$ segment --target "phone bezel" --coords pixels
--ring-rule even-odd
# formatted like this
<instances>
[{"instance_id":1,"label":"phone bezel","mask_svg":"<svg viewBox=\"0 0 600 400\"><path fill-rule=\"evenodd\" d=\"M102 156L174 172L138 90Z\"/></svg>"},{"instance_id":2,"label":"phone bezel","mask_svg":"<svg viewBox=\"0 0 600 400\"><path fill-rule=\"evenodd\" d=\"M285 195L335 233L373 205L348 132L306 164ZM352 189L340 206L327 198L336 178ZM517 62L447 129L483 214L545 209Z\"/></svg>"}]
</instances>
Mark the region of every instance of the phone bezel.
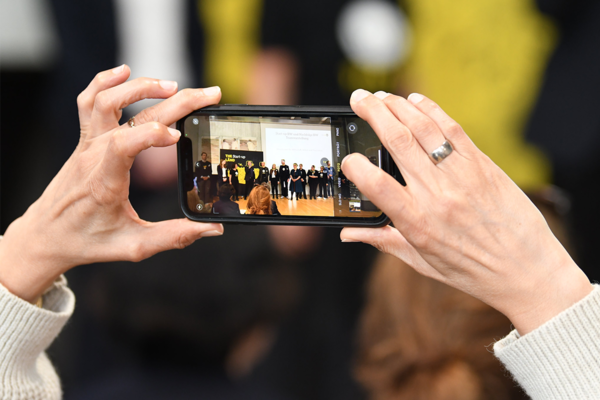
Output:
<instances>
[{"instance_id":1,"label":"phone bezel","mask_svg":"<svg viewBox=\"0 0 600 400\"><path fill-rule=\"evenodd\" d=\"M319 226L328 227L380 227L389 224L389 218L383 212L379 217L371 218L347 217L291 216L287 215L283 216L240 215L236 216L213 214L201 214L195 213L188 209L187 202L187 194L184 189L183 178L186 161L182 154L181 143L180 140L177 145L178 181L178 193L181 210L188 219L200 222L210 222L231 224L266 225ZM214 105L197 110L178 120L176 127L185 138L185 120L194 115L217 115L279 117L303 116L322 117L328 116L345 117L358 117L349 107L339 106L267 106L245 105ZM387 150L382 145L382 169L402 182L399 172Z\"/></svg>"}]
</instances>

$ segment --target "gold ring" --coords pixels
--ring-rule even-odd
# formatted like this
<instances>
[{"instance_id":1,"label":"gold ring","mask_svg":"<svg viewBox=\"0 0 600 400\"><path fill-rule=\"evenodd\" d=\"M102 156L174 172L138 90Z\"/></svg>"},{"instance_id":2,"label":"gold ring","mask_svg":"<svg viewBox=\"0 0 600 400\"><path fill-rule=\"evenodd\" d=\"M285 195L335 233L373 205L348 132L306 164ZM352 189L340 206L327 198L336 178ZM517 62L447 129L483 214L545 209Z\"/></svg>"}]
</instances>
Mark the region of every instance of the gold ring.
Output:
<instances>
[{"instance_id":1,"label":"gold ring","mask_svg":"<svg viewBox=\"0 0 600 400\"><path fill-rule=\"evenodd\" d=\"M134 117L132 117L128 120L128 124L131 128L135 127L135 124Z\"/></svg>"}]
</instances>

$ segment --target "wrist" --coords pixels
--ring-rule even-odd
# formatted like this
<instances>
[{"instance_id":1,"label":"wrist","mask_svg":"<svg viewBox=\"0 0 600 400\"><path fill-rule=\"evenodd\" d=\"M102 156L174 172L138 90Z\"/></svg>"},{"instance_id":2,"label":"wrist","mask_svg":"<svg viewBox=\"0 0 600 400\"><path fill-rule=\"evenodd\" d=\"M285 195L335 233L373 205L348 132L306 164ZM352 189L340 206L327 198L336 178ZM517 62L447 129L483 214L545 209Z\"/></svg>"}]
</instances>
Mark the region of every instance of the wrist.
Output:
<instances>
[{"instance_id":1,"label":"wrist","mask_svg":"<svg viewBox=\"0 0 600 400\"><path fill-rule=\"evenodd\" d=\"M528 293L529 297L521 307L517 308L512 312L506 314L513 324L516 330L522 336L536 329L586 297L593 291L593 287L588 278L572 260L569 264L550 276L539 284Z\"/></svg>"},{"instance_id":2,"label":"wrist","mask_svg":"<svg viewBox=\"0 0 600 400\"><path fill-rule=\"evenodd\" d=\"M28 228L28 218L27 214L16 220L10 225L0 243L0 283L13 294L31 303L35 303L46 289L50 287L57 278L69 268L61 261L60 252L52 252L53 245L39 232L30 232Z\"/></svg>"}]
</instances>

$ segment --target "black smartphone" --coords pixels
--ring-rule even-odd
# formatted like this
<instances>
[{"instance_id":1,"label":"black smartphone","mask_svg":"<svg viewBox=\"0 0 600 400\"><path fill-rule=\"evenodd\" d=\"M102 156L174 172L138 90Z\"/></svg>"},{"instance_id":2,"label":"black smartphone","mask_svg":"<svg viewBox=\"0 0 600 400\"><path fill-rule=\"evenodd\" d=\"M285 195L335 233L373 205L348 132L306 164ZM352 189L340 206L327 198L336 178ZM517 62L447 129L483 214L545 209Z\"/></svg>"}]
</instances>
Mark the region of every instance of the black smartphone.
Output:
<instances>
[{"instance_id":1,"label":"black smartphone","mask_svg":"<svg viewBox=\"0 0 600 400\"><path fill-rule=\"evenodd\" d=\"M392 159L371 127L348 107L336 106L277 106L217 105L198 110L178 121L177 126L182 135L178 145L179 191L180 204L185 216L194 221L248 224L343 226L379 227L389 223L387 216L346 178L340 168L341 162L346 155L356 152L364 154L374 164L404 184L401 176Z\"/></svg>"}]
</instances>

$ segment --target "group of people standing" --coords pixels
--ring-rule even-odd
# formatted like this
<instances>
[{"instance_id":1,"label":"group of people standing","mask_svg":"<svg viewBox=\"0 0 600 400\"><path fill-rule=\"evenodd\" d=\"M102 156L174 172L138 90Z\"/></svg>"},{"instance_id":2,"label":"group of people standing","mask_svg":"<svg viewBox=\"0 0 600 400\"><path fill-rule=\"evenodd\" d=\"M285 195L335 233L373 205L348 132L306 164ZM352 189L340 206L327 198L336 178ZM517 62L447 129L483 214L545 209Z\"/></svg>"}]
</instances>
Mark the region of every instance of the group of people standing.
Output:
<instances>
[{"instance_id":1,"label":"group of people standing","mask_svg":"<svg viewBox=\"0 0 600 400\"><path fill-rule=\"evenodd\" d=\"M310 199L317 199L318 197L326 199L330 196L334 196L334 179L336 172L328 160L327 167L321 166L318 171L313 164L307 172L301 164L294 163L292 170L285 162L285 160L281 160L281 164L279 168L274 163L269 171L263 161L259 176L265 183L267 178L271 186L271 193L274 198L279 198L279 184L281 184L281 198L288 197L291 201L296 195L296 199L307 199L306 186L308 182L310 193Z\"/></svg>"},{"instance_id":2,"label":"group of people standing","mask_svg":"<svg viewBox=\"0 0 600 400\"><path fill-rule=\"evenodd\" d=\"M282 198L297 199L307 199L307 193L306 186L309 186L309 199L327 198L334 195L334 177L338 174L327 160L327 167L321 166L317 170L314 164L307 172L301 164L294 163L291 169L282 158L279 168L273 163L271 170L266 167L265 162L261 162L259 167L258 176L255 175L255 168L252 161L247 161L245 168L245 186L243 192L240 192L239 173L240 169L235 162L231 168L227 168L227 161L222 159L217 169L218 180L217 193L222 185L228 184L234 188L233 200L237 201L240 196L247 200L255 184L264 184L270 187L271 194L274 199ZM212 174L211 164L207 159L207 152L202 152L201 160L196 163L195 173L199 197L205 204L211 202L210 193L210 178ZM342 195L346 192L347 181L340 170L339 174L342 181ZM278 189L281 184L281 191Z\"/></svg>"}]
</instances>

